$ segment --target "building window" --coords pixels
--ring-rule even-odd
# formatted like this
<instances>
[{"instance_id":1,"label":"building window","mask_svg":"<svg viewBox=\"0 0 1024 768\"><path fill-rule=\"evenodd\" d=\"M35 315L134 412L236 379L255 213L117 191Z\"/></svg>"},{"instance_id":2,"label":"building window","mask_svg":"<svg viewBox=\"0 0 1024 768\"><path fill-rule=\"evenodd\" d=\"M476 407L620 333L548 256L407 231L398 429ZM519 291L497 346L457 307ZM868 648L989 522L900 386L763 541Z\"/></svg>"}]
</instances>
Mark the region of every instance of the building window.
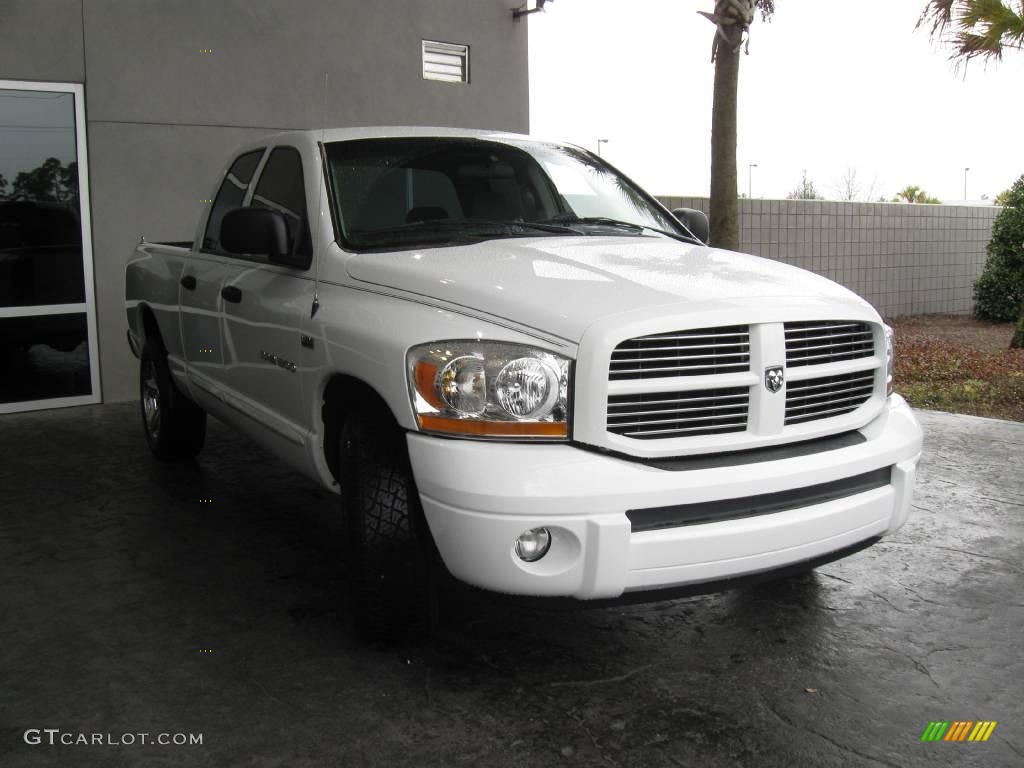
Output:
<instances>
[{"instance_id":1,"label":"building window","mask_svg":"<svg viewBox=\"0 0 1024 768\"><path fill-rule=\"evenodd\" d=\"M469 46L463 45L423 40L422 45L422 74L424 79L455 83L469 83Z\"/></svg>"}]
</instances>

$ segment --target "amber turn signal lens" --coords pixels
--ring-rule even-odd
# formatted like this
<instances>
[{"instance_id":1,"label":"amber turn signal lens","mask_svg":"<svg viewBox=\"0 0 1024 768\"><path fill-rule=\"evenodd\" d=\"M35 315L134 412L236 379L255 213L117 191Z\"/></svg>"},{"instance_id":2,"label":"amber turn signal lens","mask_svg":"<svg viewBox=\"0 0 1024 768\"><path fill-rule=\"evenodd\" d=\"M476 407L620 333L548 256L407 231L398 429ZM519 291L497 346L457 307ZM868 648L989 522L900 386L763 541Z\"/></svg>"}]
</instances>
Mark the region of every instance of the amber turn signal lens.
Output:
<instances>
[{"instance_id":1,"label":"amber turn signal lens","mask_svg":"<svg viewBox=\"0 0 1024 768\"><path fill-rule=\"evenodd\" d=\"M415 367L415 382L418 393L432 406L440 410L444 407L437 396L435 384L438 370L437 366L431 362L427 361L419 361Z\"/></svg>"},{"instance_id":2,"label":"amber turn signal lens","mask_svg":"<svg viewBox=\"0 0 1024 768\"><path fill-rule=\"evenodd\" d=\"M432 431L481 436L566 438L568 436L566 422L513 422L466 420L437 416L429 414L420 414L418 417L421 428Z\"/></svg>"}]
</instances>

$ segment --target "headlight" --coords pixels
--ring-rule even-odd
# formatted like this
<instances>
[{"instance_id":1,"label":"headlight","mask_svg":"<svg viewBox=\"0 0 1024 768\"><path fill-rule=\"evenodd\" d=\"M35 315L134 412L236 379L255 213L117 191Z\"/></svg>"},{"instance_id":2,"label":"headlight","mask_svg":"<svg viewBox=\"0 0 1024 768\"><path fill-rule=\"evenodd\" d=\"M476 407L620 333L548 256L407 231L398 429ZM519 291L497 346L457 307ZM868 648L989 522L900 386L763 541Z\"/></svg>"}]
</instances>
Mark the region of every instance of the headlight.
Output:
<instances>
[{"instance_id":1,"label":"headlight","mask_svg":"<svg viewBox=\"0 0 1024 768\"><path fill-rule=\"evenodd\" d=\"M892 395L894 390L894 332L892 328L885 324L884 328L886 343L886 392L887 396Z\"/></svg>"},{"instance_id":2,"label":"headlight","mask_svg":"<svg viewBox=\"0 0 1024 768\"><path fill-rule=\"evenodd\" d=\"M483 437L525 437L568 440L569 382L571 360L552 353L520 344L486 341L456 340L419 345L409 350L407 360L410 392L419 427L425 431Z\"/></svg>"}]
</instances>

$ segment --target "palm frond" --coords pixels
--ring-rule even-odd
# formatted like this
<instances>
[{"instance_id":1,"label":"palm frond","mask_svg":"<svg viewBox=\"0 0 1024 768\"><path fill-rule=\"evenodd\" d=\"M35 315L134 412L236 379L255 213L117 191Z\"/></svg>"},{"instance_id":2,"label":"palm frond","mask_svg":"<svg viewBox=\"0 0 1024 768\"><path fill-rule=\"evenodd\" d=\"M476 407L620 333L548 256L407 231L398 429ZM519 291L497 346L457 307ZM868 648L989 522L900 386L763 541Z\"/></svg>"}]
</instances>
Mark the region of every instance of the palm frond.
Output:
<instances>
[{"instance_id":1,"label":"palm frond","mask_svg":"<svg viewBox=\"0 0 1024 768\"><path fill-rule=\"evenodd\" d=\"M1005 49L1024 49L1024 0L1019 1L1019 12L1002 0L929 0L917 24L917 28L931 24L931 36L951 45L953 49L951 58L962 61L968 61L977 57L1000 60ZM946 35L952 27L956 30Z\"/></svg>"}]
</instances>

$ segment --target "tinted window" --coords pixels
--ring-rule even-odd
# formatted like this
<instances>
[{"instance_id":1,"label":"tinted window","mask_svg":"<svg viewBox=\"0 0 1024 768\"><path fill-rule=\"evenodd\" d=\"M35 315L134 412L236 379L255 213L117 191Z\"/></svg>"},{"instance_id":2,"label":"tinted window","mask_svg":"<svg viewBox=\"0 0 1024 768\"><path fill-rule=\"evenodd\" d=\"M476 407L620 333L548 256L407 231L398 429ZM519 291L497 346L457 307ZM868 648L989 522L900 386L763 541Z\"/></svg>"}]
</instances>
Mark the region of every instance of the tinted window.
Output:
<instances>
[{"instance_id":1,"label":"tinted window","mask_svg":"<svg viewBox=\"0 0 1024 768\"><path fill-rule=\"evenodd\" d=\"M312 256L312 249L306 213L305 188L300 153L292 148L280 147L273 150L261 174L251 202L252 206L272 209L283 214L287 225L290 252L297 255Z\"/></svg>"},{"instance_id":2,"label":"tinted window","mask_svg":"<svg viewBox=\"0 0 1024 768\"><path fill-rule=\"evenodd\" d=\"M652 198L593 155L575 147L527 141L497 142L467 138L422 137L355 140L328 144L327 153L336 211L345 245L359 250L464 243L500 237L588 235L685 236L678 224Z\"/></svg>"},{"instance_id":3,"label":"tinted window","mask_svg":"<svg viewBox=\"0 0 1024 768\"><path fill-rule=\"evenodd\" d=\"M221 222L225 214L232 209L240 207L259 161L264 152L260 149L239 156L231 166L218 192L211 211L202 244L202 250L221 251L219 239Z\"/></svg>"}]
</instances>

